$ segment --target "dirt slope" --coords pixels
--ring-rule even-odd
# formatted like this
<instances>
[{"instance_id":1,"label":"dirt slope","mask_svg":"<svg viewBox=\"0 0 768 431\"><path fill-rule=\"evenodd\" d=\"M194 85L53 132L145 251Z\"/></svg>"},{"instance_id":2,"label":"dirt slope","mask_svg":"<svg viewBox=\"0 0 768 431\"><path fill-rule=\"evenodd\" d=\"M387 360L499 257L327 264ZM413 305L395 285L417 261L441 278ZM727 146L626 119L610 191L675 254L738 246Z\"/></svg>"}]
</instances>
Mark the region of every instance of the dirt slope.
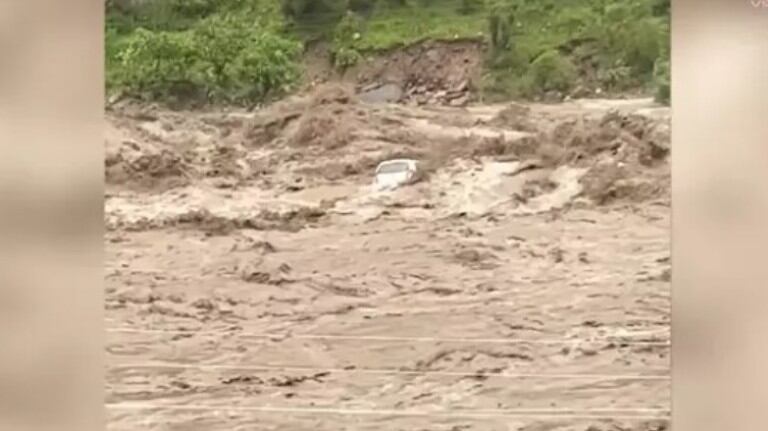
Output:
<instances>
[{"instance_id":1,"label":"dirt slope","mask_svg":"<svg viewBox=\"0 0 768 431\"><path fill-rule=\"evenodd\" d=\"M427 41L378 53L367 58L354 67L341 71L332 65L328 47L321 42L309 47L304 58L305 79L309 87L328 82L341 82L355 87L358 92L364 95L371 94L372 98L395 102L402 102L414 105L439 104L454 106L464 106L472 99L472 92L480 81L486 48L482 41L461 39L452 41ZM375 94L383 86L387 87L386 97Z\"/></svg>"}]
</instances>

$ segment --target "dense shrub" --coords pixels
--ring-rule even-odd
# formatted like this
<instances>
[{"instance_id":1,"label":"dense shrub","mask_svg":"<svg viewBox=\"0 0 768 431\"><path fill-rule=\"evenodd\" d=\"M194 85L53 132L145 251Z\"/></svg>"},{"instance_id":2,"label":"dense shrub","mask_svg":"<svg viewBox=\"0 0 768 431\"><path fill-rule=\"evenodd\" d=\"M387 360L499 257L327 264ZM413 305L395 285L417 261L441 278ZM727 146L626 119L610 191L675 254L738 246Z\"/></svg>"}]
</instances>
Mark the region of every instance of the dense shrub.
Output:
<instances>
[{"instance_id":1,"label":"dense shrub","mask_svg":"<svg viewBox=\"0 0 768 431\"><path fill-rule=\"evenodd\" d=\"M651 6L653 15L659 17L669 18L670 14L671 0L651 0Z\"/></svg>"},{"instance_id":2,"label":"dense shrub","mask_svg":"<svg viewBox=\"0 0 768 431\"><path fill-rule=\"evenodd\" d=\"M669 31L668 0L624 0L620 2L605 0L573 0L565 3L546 0L488 0L488 36L493 48L488 63L490 72L487 79L489 90L496 91L501 88L509 89L517 96L536 94L553 90L561 91L577 85L614 91L622 91L646 86L655 80L654 71L659 59L668 58Z\"/></svg>"},{"instance_id":3,"label":"dense shrub","mask_svg":"<svg viewBox=\"0 0 768 431\"><path fill-rule=\"evenodd\" d=\"M577 74L574 66L567 58L561 55L556 50L551 50L542 54L532 62L528 73L532 84L537 88L543 91L567 91L574 84Z\"/></svg>"},{"instance_id":4,"label":"dense shrub","mask_svg":"<svg viewBox=\"0 0 768 431\"><path fill-rule=\"evenodd\" d=\"M654 82L656 89L655 97L658 102L666 104L670 103L671 96L670 73L670 63L668 59L659 59L656 64L654 70Z\"/></svg>"},{"instance_id":5,"label":"dense shrub","mask_svg":"<svg viewBox=\"0 0 768 431\"><path fill-rule=\"evenodd\" d=\"M108 91L118 90L154 99L199 97L208 100L232 102L259 100L289 88L299 78L299 44L293 39L326 40L334 65L342 70L355 65L371 51L407 45L423 40L485 37L491 46L482 88L506 97L533 97L549 91L567 92L571 87L616 92L653 86L661 101L669 91L669 0L479 0L229 0L107 0L106 62Z\"/></svg>"},{"instance_id":6,"label":"dense shrub","mask_svg":"<svg viewBox=\"0 0 768 431\"><path fill-rule=\"evenodd\" d=\"M505 0L496 0L488 7L488 32L493 50L495 55L504 50L511 48L509 44L511 36L511 32L514 25L516 8L515 3Z\"/></svg>"},{"instance_id":7,"label":"dense shrub","mask_svg":"<svg viewBox=\"0 0 768 431\"><path fill-rule=\"evenodd\" d=\"M152 99L174 99L199 98L210 101L242 102L257 101L286 90L299 76L297 58L300 51L300 44L276 33L262 29L249 20L231 15L214 15L200 22L190 30L175 32L138 29L126 40L125 45L116 55L119 71L114 78L113 86L137 96Z\"/></svg>"},{"instance_id":8,"label":"dense shrub","mask_svg":"<svg viewBox=\"0 0 768 431\"><path fill-rule=\"evenodd\" d=\"M360 15L365 16L369 16L375 9L377 5L377 0L348 0L347 6L349 10Z\"/></svg>"},{"instance_id":9,"label":"dense shrub","mask_svg":"<svg viewBox=\"0 0 768 431\"><path fill-rule=\"evenodd\" d=\"M322 35L334 27L339 20L343 18L344 14L347 9L347 0L281 0L283 13L292 23L295 30L301 33L318 34Z\"/></svg>"},{"instance_id":10,"label":"dense shrub","mask_svg":"<svg viewBox=\"0 0 768 431\"><path fill-rule=\"evenodd\" d=\"M184 87L188 88L194 84L192 69L196 62L197 55L189 33L173 32L155 32L144 29L138 29L125 43L125 47L116 54L120 71L117 79L116 87L143 96L151 98L158 98L167 97Z\"/></svg>"},{"instance_id":11,"label":"dense shrub","mask_svg":"<svg viewBox=\"0 0 768 431\"><path fill-rule=\"evenodd\" d=\"M332 59L335 66L343 70L356 64L362 57L359 51L358 42L363 31L363 22L359 15L349 11L345 16L336 26L334 30L331 51Z\"/></svg>"},{"instance_id":12,"label":"dense shrub","mask_svg":"<svg viewBox=\"0 0 768 431\"><path fill-rule=\"evenodd\" d=\"M485 7L485 0L460 0L459 3L458 12L461 14L467 15L475 13L482 11Z\"/></svg>"},{"instance_id":13,"label":"dense shrub","mask_svg":"<svg viewBox=\"0 0 768 431\"><path fill-rule=\"evenodd\" d=\"M107 27L121 33L129 33L138 28L143 28L154 31L179 31L188 30L195 26L202 20L214 15L234 13L258 21L260 25L273 24L282 25L283 16L278 0L155 0L121 1L107 2L106 13Z\"/></svg>"}]
</instances>

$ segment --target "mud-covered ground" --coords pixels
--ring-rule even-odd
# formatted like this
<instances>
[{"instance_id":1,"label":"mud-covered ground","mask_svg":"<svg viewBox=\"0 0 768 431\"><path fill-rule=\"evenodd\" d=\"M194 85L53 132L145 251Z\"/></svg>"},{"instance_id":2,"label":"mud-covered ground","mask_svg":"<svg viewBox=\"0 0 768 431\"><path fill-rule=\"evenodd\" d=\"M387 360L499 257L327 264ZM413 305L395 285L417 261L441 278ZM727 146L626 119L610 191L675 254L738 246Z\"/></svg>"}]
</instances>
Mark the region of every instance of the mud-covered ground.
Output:
<instances>
[{"instance_id":1,"label":"mud-covered ground","mask_svg":"<svg viewBox=\"0 0 768 431\"><path fill-rule=\"evenodd\" d=\"M645 100L577 101L556 105L437 108L364 104L342 88L322 87L310 96L296 97L257 112L172 113L146 107L122 106L107 114L106 284L108 341L107 401L110 430L314 430L396 430L655 431L667 429L670 403L669 360L670 313L668 111ZM417 157L425 168L419 182L390 193L373 193L369 186L376 163L394 156Z\"/></svg>"}]
</instances>

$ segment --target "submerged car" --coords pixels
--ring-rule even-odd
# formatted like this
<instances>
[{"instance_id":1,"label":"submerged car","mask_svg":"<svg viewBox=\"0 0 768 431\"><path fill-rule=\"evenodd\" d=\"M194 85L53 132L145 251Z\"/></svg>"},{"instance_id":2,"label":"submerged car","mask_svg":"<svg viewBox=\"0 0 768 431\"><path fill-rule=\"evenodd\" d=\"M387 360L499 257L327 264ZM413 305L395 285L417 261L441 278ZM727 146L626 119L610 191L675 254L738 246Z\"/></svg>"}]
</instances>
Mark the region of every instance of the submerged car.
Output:
<instances>
[{"instance_id":1,"label":"submerged car","mask_svg":"<svg viewBox=\"0 0 768 431\"><path fill-rule=\"evenodd\" d=\"M392 159L380 163L377 167L375 173L375 177L373 186L376 191L390 190L411 182L416 178L416 174L418 170L418 161L410 159Z\"/></svg>"}]
</instances>

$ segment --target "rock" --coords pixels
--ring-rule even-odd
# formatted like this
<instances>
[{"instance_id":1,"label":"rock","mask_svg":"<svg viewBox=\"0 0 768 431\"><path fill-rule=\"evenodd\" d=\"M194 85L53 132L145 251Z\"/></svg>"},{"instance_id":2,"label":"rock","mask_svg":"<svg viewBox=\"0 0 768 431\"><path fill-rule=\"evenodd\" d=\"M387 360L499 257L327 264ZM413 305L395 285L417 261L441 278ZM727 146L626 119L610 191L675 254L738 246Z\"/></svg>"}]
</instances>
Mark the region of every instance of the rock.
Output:
<instances>
[{"instance_id":1,"label":"rock","mask_svg":"<svg viewBox=\"0 0 768 431\"><path fill-rule=\"evenodd\" d=\"M452 91L453 92L464 92L468 90L469 86L469 80L465 79L459 83Z\"/></svg>"},{"instance_id":2,"label":"rock","mask_svg":"<svg viewBox=\"0 0 768 431\"><path fill-rule=\"evenodd\" d=\"M369 103L393 103L399 101L403 96L403 91L397 84L385 84L369 90L365 90L358 95L358 97L361 101Z\"/></svg>"},{"instance_id":3,"label":"rock","mask_svg":"<svg viewBox=\"0 0 768 431\"><path fill-rule=\"evenodd\" d=\"M107 103L107 105L111 107L112 106L123 100L124 96L124 92L119 92L113 94L109 96Z\"/></svg>"},{"instance_id":4,"label":"rock","mask_svg":"<svg viewBox=\"0 0 768 431\"><path fill-rule=\"evenodd\" d=\"M469 94L465 94L461 97L450 100L449 105L452 106L457 107L464 106L468 103L469 99Z\"/></svg>"},{"instance_id":5,"label":"rock","mask_svg":"<svg viewBox=\"0 0 768 431\"><path fill-rule=\"evenodd\" d=\"M375 82L376 83L372 83L362 86L359 90L360 93L366 93L377 89L383 86L382 85L381 83Z\"/></svg>"}]
</instances>

